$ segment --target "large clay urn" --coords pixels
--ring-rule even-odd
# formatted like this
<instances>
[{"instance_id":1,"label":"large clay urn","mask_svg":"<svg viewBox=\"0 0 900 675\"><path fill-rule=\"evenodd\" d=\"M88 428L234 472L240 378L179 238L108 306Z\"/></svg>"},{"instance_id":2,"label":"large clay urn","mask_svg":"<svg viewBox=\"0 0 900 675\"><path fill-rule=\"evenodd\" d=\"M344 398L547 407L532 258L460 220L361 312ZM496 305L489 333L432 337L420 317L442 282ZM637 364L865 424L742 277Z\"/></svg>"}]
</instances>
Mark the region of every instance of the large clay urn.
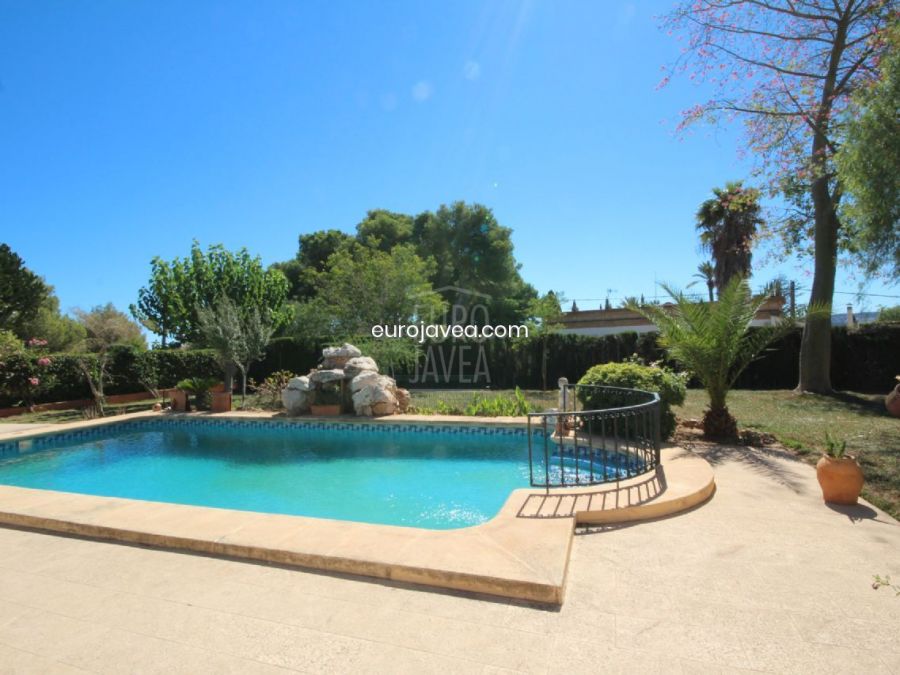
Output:
<instances>
[{"instance_id":1,"label":"large clay urn","mask_svg":"<svg viewBox=\"0 0 900 675\"><path fill-rule=\"evenodd\" d=\"M824 454L817 464L817 478L822 490L824 501L835 504L852 505L857 503L864 482L861 468L854 457L848 456L836 458Z\"/></svg>"},{"instance_id":2,"label":"large clay urn","mask_svg":"<svg viewBox=\"0 0 900 675\"><path fill-rule=\"evenodd\" d=\"M885 406L890 414L896 417L900 417L900 383L885 397ZM900 381L900 375L896 378Z\"/></svg>"}]
</instances>

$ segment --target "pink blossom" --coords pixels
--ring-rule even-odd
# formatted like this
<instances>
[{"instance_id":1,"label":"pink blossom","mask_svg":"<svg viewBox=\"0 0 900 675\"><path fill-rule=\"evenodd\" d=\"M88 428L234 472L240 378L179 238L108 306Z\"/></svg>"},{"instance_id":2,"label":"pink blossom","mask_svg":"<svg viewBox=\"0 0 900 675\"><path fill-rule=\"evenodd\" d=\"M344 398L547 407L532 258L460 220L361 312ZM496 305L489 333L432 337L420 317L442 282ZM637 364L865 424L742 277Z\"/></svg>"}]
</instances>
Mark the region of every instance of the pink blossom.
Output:
<instances>
[{"instance_id":1,"label":"pink blossom","mask_svg":"<svg viewBox=\"0 0 900 675\"><path fill-rule=\"evenodd\" d=\"M39 378L35 377L30 377L28 380L30 385L34 387L35 387L39 386L40 382Z\"/></svg>"},{"instance_id":2,"label":"pink blossom","mask_svg":"<svg viewBox=\"0 0 900 675\"><path fill-rule=\"evenodd\" d=\"M44 357L37 359L37 364L44 367L51 365L52 362L50 358Z\"/></svg>"}]
</instances>

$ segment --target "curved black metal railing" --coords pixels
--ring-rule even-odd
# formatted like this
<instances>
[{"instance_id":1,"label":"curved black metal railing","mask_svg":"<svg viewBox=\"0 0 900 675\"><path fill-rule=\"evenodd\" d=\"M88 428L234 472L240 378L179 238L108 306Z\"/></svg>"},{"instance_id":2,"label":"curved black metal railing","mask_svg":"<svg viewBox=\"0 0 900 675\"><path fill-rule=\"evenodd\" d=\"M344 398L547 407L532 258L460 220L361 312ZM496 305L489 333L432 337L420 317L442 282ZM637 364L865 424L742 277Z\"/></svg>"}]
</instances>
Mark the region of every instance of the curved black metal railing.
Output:
<instances>
[{"instance_id":1,"label":"curved black metal railing","mask_svg":"<svg viewBox=\"0 0 900 675\"><path fill-rule=\"evenodd\" d=\"M602 386L570 384L560 381L560 411L528 414L528 437L531 486L548 488L586 486L620 481L655 470L660 460L660 400L658 394L641 390Z\"/></svg>"}]
</instances>

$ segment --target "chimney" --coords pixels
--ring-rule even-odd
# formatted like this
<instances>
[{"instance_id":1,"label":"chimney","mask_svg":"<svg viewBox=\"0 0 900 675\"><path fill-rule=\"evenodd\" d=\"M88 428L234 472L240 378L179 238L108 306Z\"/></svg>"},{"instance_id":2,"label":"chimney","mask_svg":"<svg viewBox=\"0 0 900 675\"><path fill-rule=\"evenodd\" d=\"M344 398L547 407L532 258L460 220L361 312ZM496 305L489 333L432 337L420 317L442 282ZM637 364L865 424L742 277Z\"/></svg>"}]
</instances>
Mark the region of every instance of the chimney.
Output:
<instances>
[{"instance_id":1,"label":"chimney","mask_svg":"<svg viewBox=\"0 0 900 675\"><path fill-rule=\"evenodd\" d=\"M851 304L847 304L847 328L853 328L857 326L856 321Z\"/></svg>"}]
</instances>

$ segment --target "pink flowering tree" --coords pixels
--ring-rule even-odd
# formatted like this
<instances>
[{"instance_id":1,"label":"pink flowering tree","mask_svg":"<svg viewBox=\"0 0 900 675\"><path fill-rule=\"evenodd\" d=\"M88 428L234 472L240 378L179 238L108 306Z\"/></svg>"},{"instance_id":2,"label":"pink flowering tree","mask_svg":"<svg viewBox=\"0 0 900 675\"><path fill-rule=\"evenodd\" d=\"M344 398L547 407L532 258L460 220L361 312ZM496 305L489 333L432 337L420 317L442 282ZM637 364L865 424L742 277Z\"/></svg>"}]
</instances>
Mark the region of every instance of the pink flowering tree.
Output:
<instances>
[{"instance_id":1,"label":"pink flowering tree","mask_svg":"<svg viewBox=\"0 0 900 675\"><path fill-rule=\"evenodd\" d=\"M684 74L713 86L713 97L683 112L680 129L698 122L743 120L747 147L757 160L757 174L765 179L772 194L782 194L788 207L776 230L787 251L814 255L814 270L810 307L831 308L838 252L842 245L851 245L838 213L843 191L832 162L845 134L847 116L853 112L853 94L878 79L878 64L886 49L885 29L897 13L889 0L692 0L681 3L664 21L664 26L686 44L680 57L668 70L663 85L674 75ZM801 344L799 391L830 393L830 311L821 311L808 316Z\"/></svg>"}]
</instances>

